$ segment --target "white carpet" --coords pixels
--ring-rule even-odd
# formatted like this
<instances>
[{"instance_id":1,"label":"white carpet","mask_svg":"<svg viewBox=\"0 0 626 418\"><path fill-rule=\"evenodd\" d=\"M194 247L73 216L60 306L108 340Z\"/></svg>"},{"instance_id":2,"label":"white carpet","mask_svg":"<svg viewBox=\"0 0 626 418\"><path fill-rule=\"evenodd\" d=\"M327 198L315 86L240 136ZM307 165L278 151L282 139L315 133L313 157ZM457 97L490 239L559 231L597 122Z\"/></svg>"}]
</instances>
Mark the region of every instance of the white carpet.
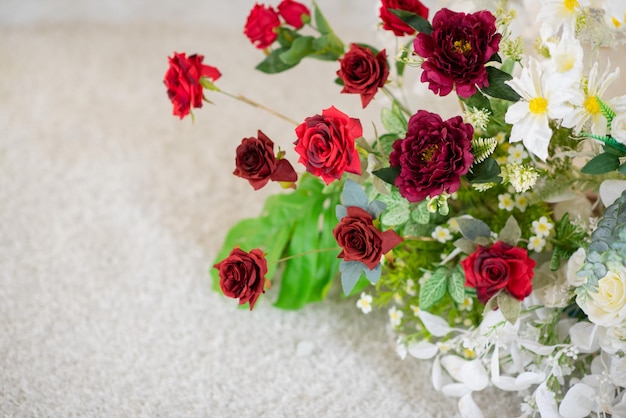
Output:
<instances>
[{"instance_id":1,"label":"white carpet","mask_svg":"<svg viewBox=\"0 0 626 418\"><path fill-rule=\"evenodd\" d=\"M251 96L300 120L332 105L366 120L376 118L377 108L360 111L358 97L341 95L333 82L336 64L307 61L285 77L263 76L251 70L261 57L241 34L241 24L225 24L244 19L253 1L207 2L232 15L226 20L217 18L205 1L195 12L185 8L183 19L172 1L159 9L150 2L110 3L120 7L99 11L100 2L26 2L7 0L0 4L0 185L0 414L4 416L175 417L447 417L455 415L456 403L431 389L428 363L396 357L394 337L388 330L386 311L363 315L334 288L329 300L292 313L271 307L271 296L262 298L253 312L238 310L235 302L211 291L208 271L229 225L244 217L257 215L265 195L279 191L275 184L255 194L246 182L232 176L234 150L242 137L254 135L259 128L281 145L295 164L292 126L222 97L210 96L217 103L196 112L196 124L173 117L162 81L172 51L203 52L206 63L218 66L224 75L218 84L226 90ZM478 397L488 416L513 416L519 409L496 394ZM337 17L346 11L332 1L319 2ZM355 32L339 32L347 42ZM202 24L202 13L213 24Z\"/></svg>"}]
</instances>

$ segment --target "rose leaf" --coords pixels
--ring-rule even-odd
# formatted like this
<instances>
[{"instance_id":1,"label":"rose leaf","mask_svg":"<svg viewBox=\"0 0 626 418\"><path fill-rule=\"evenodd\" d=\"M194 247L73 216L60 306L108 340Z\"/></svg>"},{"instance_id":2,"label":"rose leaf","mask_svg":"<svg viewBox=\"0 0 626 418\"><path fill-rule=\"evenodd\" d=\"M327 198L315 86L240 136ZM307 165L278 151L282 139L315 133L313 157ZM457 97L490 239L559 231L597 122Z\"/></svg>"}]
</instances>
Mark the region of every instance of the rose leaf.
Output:
<instances>
[{"instance_id":1,"label":"rose leaf","mask_svg":"<svg viewBox=\"0 0 626 418\"><path fill-rule=\"evenodd\" d=\"M260 71L267 74L273 74L282 72L287 70L295 66L297 64L287 64L279 57L289 49L287 48L280 48L271 52L262 62L258 64L255 68Z\"/></svg>"},{"instance_id":2,"label":"rose leaf","mask_svg":"<svg viewBox=\"0 0 626 418\"><path fill-rule=\"evenodd\" d=\"M298 37L289 48L284 52L280 54L280 58L285 64L290 65L297 65L302 59L311 54L315 52L313 46L313 42L314 38L312 36Z\"/></svg>"},{"instance_id":3,"label":"rose leaf","mask_svg":"<svg viewBox=\"0 0 626 418\"><path fill-rule=\"evenodd\" d=\"M400 166L393 166L391 167L387 167L372 171L372 174L389 184L393 185L401 170Z\"/></svg>"},{"instance_id":4,"label":"rose leaf","mask_svg":"<svg viewBox=\"0 0 626 418\"><path fill-rule=\"evenodd\" d=\"M313 2L314 12L315 24L318 31L322 34L327 34L332 33L332 29L315 1Z\"/></svg>"},{"instance_id":5,"label":"rose leaf","mask_svg":"<svg viewBox=\"0 0 626 418\"><path fill-rule=\"evenodd\" d=\"M516 246L521 236L521 230L516 220L513 216L509 216L505 225L499 234L498 239L503 242L512 246Z\"/></svg>"},{"instance_id":6,"label":"rose leaf","mask_svg":"<svg viewBox=\"0 0 626 418\"><path fill-rule=\"evenodd\" d=\"M405 10L397 9L387 9L392 13L402 20L405 23L417 31L428 35L433 32L433 28L431 24L425 19L421 16L417 14Z\"/></svg>"},{"instance_id":7,"label":"rose leaf","mask_svg":"<svg viewBox=\"0 0 626 418\"><path fill-rule=\"evenodd\" d=\"M342 260L339 269L341 273L341 278L342 288L346 296L348 296L356 284L365 268L364 264L356 261L348 261Z\"/></svg>"},{"instance_id":8,"label":"rose leaf","mask_svg":"<svg viewBox=\"0 0 626 418\"><path fill-rule=\"evenodd\" d=\"M497 302L498 306L502 313L505 319L512 324L516 322L520 314L521 308L521 302L513 297L506 291L501 291L497 296Z\"/></svg>"}]
</instances>

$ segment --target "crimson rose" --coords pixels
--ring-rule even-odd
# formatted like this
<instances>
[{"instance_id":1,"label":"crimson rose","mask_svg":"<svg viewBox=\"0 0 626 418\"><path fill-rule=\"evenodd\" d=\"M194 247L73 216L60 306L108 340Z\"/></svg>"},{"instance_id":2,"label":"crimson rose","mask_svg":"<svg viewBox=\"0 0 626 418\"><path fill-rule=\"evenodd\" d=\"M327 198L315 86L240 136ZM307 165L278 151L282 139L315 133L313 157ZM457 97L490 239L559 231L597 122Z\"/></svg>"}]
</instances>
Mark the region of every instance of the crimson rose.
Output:
<instances>
[{"instance_id":1,"label":"crimson rose","mask_svg":"<svg viewBox=\"0 0 626 418\"><path fill-rule=\"evenodd\" d=\"M305 5L300 3L293 0L283 0L278 6L278 13L282 16L286 23L292 26L297 29L303 28L305 21L310 20L310 11Z\"/></svg>"},{"instance_id":2,"label":"crimson rose","mask_svg":"<svg viewBox=\"0 0 626 418\"><path fill-rule=\"evenodd\" d=\"M532 292L532 280L536 263L533 259L529 258L525 249L509 245L503 242L499 241L489 247L478 246L477 251L461 262L466 278L465 285L476 289L478 299L484 304L503 288L512 296L521 301Z\"/></svg>"},{"instance_id":3,"label":"crimson rose","mask_svg":"<svg viewBox=\"0 0 626 418\"><path fill-rule=\"evenodd\" d=\"M203 88L200 82L200 77L206 77L215 82L222 75L217 68L202 64L203 59L203 55L194 54L188 57L183 53L175 53L173 57L168 57L169 67L164 78L164 82L167 88L167 94L173 105L173 114L179 116L181 120L190 113L191 106L198 108L202 108Z\"/></svg>"},{"instance_id":4,"label":"crimson rose","mask_svg":"<svg viewBox=\"0 0 626 418\"><path fill-rule=\"evenodd\" d=\"M259 129L257 138L254 137L244 138L236 150L236 168L233 174L248 180L251 185L256 191L266 185L269 180L283 182L295 182L297 179L297 175L291 164L287 160L280 158L277 160L274 154L274 143Z\"/></svg>"},{"instance_id":5,"label":"crimson rose","mask_svg":"<svg viewBox=\"0 0 626 418\"><path fill-rule=\"evenodd\" d=\"M400 168L400 172L394 183L399 189L401 195L411 202L417 202L429 197L437 196L444 192L451 194L459 189L461 176L467 173L473 161L473 156L471 152L471 143L473 135L473 127L469 124L464 123L459 115L444 122L439 115L424 110L420 110L409 119L408 128L405 138L396 140L393 145L393 150L390 155L390 166Z\"/></svg>"},{"instance_id":6,"label":"crimson rose","mask_svg":"<svg viewBox=\"0 0 626 418\"><path fill-rule=\"evenodd\" d=\"M472 96L476 91L476 85L480 88L489 86L485 65L494 54L498 52L501 34L496 33L495 16L488 11L481 11L470 14L459 13L443 8L435 14L432 24L433 30L432 34L419 33L414 41L414 49L417 54L426 59L421 67L423 71L420 81L429 83L429 89L441 96L447 95L455 88L458 95L464 98Z\"/></svg>"},{"instance_id":7,"label":"crimson rose","mask_svg":"<svg viewBox=\"0 0 626 418\"><path fill-rule=\"evenodd\" d=\"M260 249L254 249L247 253L239 248L234 248L227 258L213 266L219 270L220 286L225 296L239 299L239 304L250 303L250 310L252 310L260 294L264 292L265 280L265 275L268 271L267 262L263 253Z\"/></svg>"},{"instance_id":8,"label":"crimson rose","mask_svg":"<svg viewBox=\"0 0 626 418\"><path fill-rule=\"evenodd\" d=\"M360 121L347 115L332 106L322 111L322 115L317 115L306 118L304 122L297 127L295 131L298 138L295 142L295 151L300 155L299 162L305 166L307 171L322 178L326 184L340 178L345 171L361 175L361 166L358 152L355 146L355 140L362 136L362 127Z\"/></svg>"},{"instance_id":9,"label":"crimson rose","mask_svg":"<svg viewBox=\"0 0 626 418\"><path fill-rule=\"evenodd\" d=\"M338 77L342 79L344 86L342 93L355 93L361 95L362 108L365 108L373 98L379 88L384 86L389 74L388 64L386 58L385 49L375 55L370 48L360 46L352 43L350 49L340 61L340 68L337 72Z\"/></svg>"},{"instance_id":10,"label":"crimson rose","mask_svg":"<svg viewBox=\"0 0 626 418\"><path fill-rule=\"evenodd\" d=\"M347 206L347 215L342 218L337 226L333 229L333 234L338 244L343 249L338 257L344 259L344 261L354 261L361 262L371 270L375 268L381 261L381 256L389 251L401 242L402 238L394 231L390 230L383 232L379 231L373 224L373 220L371 214L361 208L354 206Z\"/></svg>"},{"instance_id":11,"label":"crimson rose","mask_svg":"<svg viewBox=\"0 0 626 418\"><path fill-rule=\"evenodd\" d=\"M277 38L277 29L280 25L278 13L270 6L255 4L251 10L244 28L244 33L255 46L257 49L264 49L271 45Z\"/></svg>"},{"instance_id":12,"label":"crimson rose","mask_svg":"<svg viewBox=\"0 0 626 418\"><path fill-rule=\"evenodd\" d=\"M387 9L396 9L408 11L419 15L425 19L428 18L429 9L418 0L383 0L378 14L383 22L383 29L392 31L396 36L411 35L415 34L415 29L403 22L401 19Z\"/></svg>"}]
</instances>

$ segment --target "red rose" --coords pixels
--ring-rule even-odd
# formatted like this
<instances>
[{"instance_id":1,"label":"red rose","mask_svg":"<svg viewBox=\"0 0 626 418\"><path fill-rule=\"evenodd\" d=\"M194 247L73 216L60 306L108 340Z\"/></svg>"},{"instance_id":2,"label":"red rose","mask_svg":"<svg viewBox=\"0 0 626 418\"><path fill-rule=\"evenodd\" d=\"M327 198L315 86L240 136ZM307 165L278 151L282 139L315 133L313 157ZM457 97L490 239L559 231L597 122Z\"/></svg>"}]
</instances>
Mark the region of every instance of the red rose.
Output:
<instances>
[{"instance_id":1,"label":"red rose","mask_svg":"<svg viewBox=\"0 0 626 418\"><path fill-rule=\"evenodd\" d=\"M429 9L418 0L382 0L382 4L379 10L381 19L383 22L383 29L392 31L396 36L411 35L415 34L416 30L405 23L398 17L387 9L396 9L408 11L419 15L425 19L428 18Z\"/></svg>"},{"instance_id":2,"label":"red rose","mask_svg":"<svg viewBox=\"0 0 626 418\"><path fill-rule=\"evenodd\" d=\"M278 35L276 30L280 25L278 13L270 6L255 4L248 16L246 24L244 28L244 32L257 49L264 49L271 45L276 40Z\"/></svg>"},{"instance_id":3,"label":"red rose","mask_svg":"<svg viewBox=\"0 0 626 418\"><path fill-rule=\"evenodd\" d=\"M281 158L277 160L274 154L274 143L259 129L257 138L251 137L242 139L241 144L237 147L236 154L236 168L233 174L248 180L251 186L256 190L266 185L269 180L284 182L295 182L297 179L297 175L291 164L286 160Z\"/></svg>"},{"instance_id":4,"label":"red rose","mask_svg":"<svg viewBox=\"0 0 626 418\"><path fill-rule=\"evenodd\" d=\"M381 261L381 256L389 251L401 242L402 238L398 236L396 232L392 230L381 232L374 226L372 217L367 211L355 206L350 206L346 208L348 214L342 218L337 226L333 229L333 234L338 244L343 249L338 257L342 258L346 261L355 261L363 263L371 270L375 268Z\"/></svg>"},{"instance_id":5,"label":"red rose","mask_svg":"<svg viewBox=\"0 0 626 418\"><path fill-rule=\"evenodd\" d=\"M369 48L360 46L352 43L350 49L340 61L340 68L337 72L338 77L342 79L344 83L344 87L341 93L355 93L361 95L362 107L365 108L373 98L379 88L384 86L389 73L385 50L380 51L376 56Z\"/></svg>"},{"instance_id":6,"label":"red rose","mask_svg":"<svg viewBox=\"0 0 626 418\"><path fill-rule=\"evenodd\" d=\"M437 12L433 19L433 30L432 34L419 33L414 41L415 53L426 59L422 66L421 82L429 82L429 89L441 96L447 95L455 88L458 95L464 98L472 96L476 91L476 86L483 88L489 85L485 65L494 54L498 52L501 34L496 33L495 16L488 11L481 11L470 14L458 13L445 8Z\"/></svg>"},{"instance_id":7,"label":"red rose","mask_svg":"<svg viewBox=\"0 0 626 418\"><path fill-rule=\"evenodd\" d=\"M299 162L305 166L307 171L322 178L326 184L340 178L345 171L361 175L361 166L358 152L355 146L355 140L362 136L362 127L359 119L351 118L332 106L322 111L322 115L317 115L306 118L304 122L297 127L295 131L298 138L295 142L295 151L300 155Z\"/></svg>"},{"instance_id":8,"label":"red rose","mask_svg":"<svg viewBox=\"0 0 626 418\"><path fill-rule=\"evenodd\" d=\"M405 138L396 140L393 145L393 150L390 155L390 166L400 168L400 172L394 183L399 189L401 195L411 202L417 202L429 197L435 197L444 192L451 194L459 189L461 176L467 173L473 162L473 156L471 152L471 143L473 135L473 127L463 122L460 116L443 121L439 115L424 110L420 110L409 119L408 128Z\"/></svg>"},{"instance_id":9,"label":"red rose","mask_svg":"<svg viewBox=\"0 0 626 418\"><path fill-rule=\"evenodd\" d=\"M521 301L532 292L532 280L536 263L533 259L529 258L525 249L509 245L503 242L499 241L489 247L478 246L477 251L461 262L467 279L465 285L476 289L478 299L484 304L503 288L513 297Z\"/></svg>"},{"instance_id":10,"label":"red rose","mask_svg":"<svg viewBox=\"0 0 626 418\"><path fill-rule=\"evenodd\" d=\"M202 64L204 56L196 54L186 57L186 53L175 53L173 57L168 57L169 67L164 78L164 82L167 88L167 94L173 105L173 114L179 116L181 120L190 113L191 106L198 108L202 108L203 88L199 81L201 77L206 77L215 82L221 75L218 69L214 67Z\"/></svg>"},{"instance_id":11,"label":"red rose","mask_svg":"<svg viewBox=\"0 0 626 418\"><path fill-rule=\"evenodd\" d=\"M220 286L225 296L239 299L239 304L250 303L250 310L252 310L260 294L264 292L265 280L265 275L268 271L267 262L263 253L260 249L253 249L248 253L238 248L234 248L227 258L213 266L219 270Z\"/></svg>"},{"instance_id":12,"label":"red rose","mask_svg":"<svg viewBox=\"0 0 626 418\"><path fill-rule=\"evenodd\" d=\"M303 28L305 21L310 21L310 10L304 5L300 3L293 0L283 0L278 6L278 13L282 16L286 23L292 26L297 29Z\"/></svg>"}]
</instances>

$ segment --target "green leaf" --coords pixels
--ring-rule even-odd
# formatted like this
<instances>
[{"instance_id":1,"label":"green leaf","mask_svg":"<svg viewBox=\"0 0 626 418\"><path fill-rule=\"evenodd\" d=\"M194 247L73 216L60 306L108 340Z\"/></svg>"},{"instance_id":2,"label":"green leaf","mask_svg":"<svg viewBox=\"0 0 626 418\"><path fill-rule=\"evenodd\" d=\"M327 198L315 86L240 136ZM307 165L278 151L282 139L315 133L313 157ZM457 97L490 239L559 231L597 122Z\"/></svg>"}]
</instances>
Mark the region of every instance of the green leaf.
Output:
<instances>
[{"instance_id":1,"label":"green leaf","mask_svg":"<svg viewBox=\"0 0 626 418\"><path fill-rule=\"evenodd\" d=\"M314 39L312 45L314 52L310 57L322 60L335 61L343 55L344 51L344 46L341 40L333 33L330 33Z\"/></svg>"},{"instance_id":2,"label":"green leaf","mask_svg":"<svg viewBox=\"0 0 626 418\"><path fill-rule=\"evenodd\" d=\"M281 47L289 48L295 40L301 36L296 32L283 26L278 28L278 35L277 40Z\"/></svg>"},{"instance_id":3,"label":"green leaf","mask_svg":"<svg viewBox=\"0 0 626 418\"><path fill-rule=\"evenodd\" d=\"M420 202L416 209L411 212L411 219L420 224L425 225L430 223L431 214L428 210L428 203L425 199L425 201Z\"/></svg>"},{"instance_id":4,"label":"green leaf","mask_svg":"<svg viewBox=\"0 0 626 418\"><path fill-rule=\"evenodd\" d=\"M485 109L492 113L491 103L488 98L478 91L476 93L468 98L460 98L468 107L473 107L477 109Z\"/></svg>"},{"instance_id":5,"label":"green leaf","mask_svg":"<svg viewBox=\"0 0 626 418\"><path fill-rule=\"evenodd\" d=\"M581 170L582 173L589 174L602 174L610 172L616 170L620 166L620 162L619 157L611 153L604 152L604 153L599 154L590 160Z\"/></svg>"},{"instance_id":6,"label":"green leaf","mask_svg":"<svg viewBox=\"0 0 626 418\"><path fill-rule=\"evenodd\" d=\"M382 152L385 156L389 156L393 149L393 145L395 141L399 139L399 135L395 133L386 133L388 134L381 135L378 139L378 143L380 144L380 148Z\"/></svg>"},{"instance_id":7,"label":"green leaf","mask_svg":"<svg viewBox=\"0 0 626 418\"><path fill-rule=\"evenodd\" d=\"M394 184L395 180L400 173L401 169L399 166L395 166L391 167L387 167L372 171L372 174L389 184Z\"/></svg>"},{"instance_id":8,"label":"green leaf","mask_svg":"<svg viewBox=\"0 0 626 418\"><path fill-rule=\"evenodd\" d=\"M381 218L382 223L388 226L394 226L401 225L405 223L409 220L410 214L408 202L407 203L405 199L405 203L395 201L387 202L381 198L388 196L381 196L380 200L385 202L387 206L386 210L382 213Z\"/></svg>"},{"instance_id":9,"label":"green leaf","mask_svg":"<svg viewBox=\"0 0 626 418\"><path fill-rule=\"evenodd\" d=\"M383 108L381 111L381 120L384 126L390 133L394 133L400 135L398 136L403 136L406 132L407 127L407 123L405 119L400 115L387 108Z\"/></svg>"},{"instance_id":10,"label":"green leaf","mask_svg":"<svg viewBox=\"0 0 626 418\"><path fill-rule=\"evenodd\" d=\"M496 51L488 60L488 62L495 62L502 63L502 60L499 54Z\"/></svg>"},{"instance_id":11,"label":"green leaf","mask_svg":"<svg viewBox=\"0 0 626 418\"><path fill-rule=\"evenodd\" d=\"M313 42L314 38L311 36L304 36L296 39L288 50L279 55L283 62L288 65L297 65L302 59L311 54L315 52L313 46Z\"/></svg>"},{"instance_id":12,"label":"green leaf","mask_svg":"<svg viewBox=\"0 0 626 418\"><path fill-rule=\"evenodd\" d=\"M474 241L468 239L468 238L463 237L458 239L454 242L454 246L462 251L467 254L471 254L475 252L476 251L478 246L477 245Z\"/></svg>"},{"instance_id":13,"label":"green leaf","mask_svg":"<svg viewBox=\"0 0 626 418\"><path fill-rule=\"evenodd\" d=\"M516 246L522 235L521 230L517 221L513 216L509 216L505 225L499 234L498 239L503 242L512 246Z\"/></svg>"},{"instance_id":14,"label":"green leaf","mask_svg":"<svg viewBox=\"0 0 626 418\"><path fill-rule=\"evenodd\" d=\"M419 305L420 309L427 310L441 300L445 295L448 283L447 279L448 271L445 267L440 267L428 278L420 288L419 297Z\"/></svg>"},{"instance_id":15,"label":"green leaf","mask_svg":"<svg viewBox=\"0 0 626 418\"><path fill-rule=\"evenodd\" d=\"M474 218L467 217L458 217L457 221L460 230L463 236L464 237L472 241L476 241L479 237L488 238L491 236L491 231L488 225L482 221Z\"/></svg>"},{"instance_id":16,"label":"green leaf","mask_svg":"<svg viewBox=\"0 0 626 418\"><path fill-rule=\"evenodd\" d=\"M513 72L516 61L513 60L509 58L507 58L501 66L500 69L508 74L512 74Z\"/></svg>"},{"instance_id":17,"label":"green leaf","mask_svg":"<svg viewBox=\"0 0 626 418\"><path fill-rule=\"evenodd\" d=\"M512 324L516 322L519 317L521 309L521 302L513 297L506 291L500 291L497 296L497 302L498 306L502 313L505 319Z\"/></svg>"},{"instance_id":18,"label":"green leaf","mask_svg":"<svg viewBox=\"0 0 626 418\"><path fill-rule=\"evenodd\" d=\"M324 299L329 290L334 279L337 277L341 260L338 255L341 251L332 232L337 223L335 212L336 205L339 204L340 198L339 193L335 193L322 203L322 228L319 239L319 249L337 248L335 251L326 251L318 253L318 262L315 277L313 282L309 299L310 302L320 301Z\"/></svg>"},{"instance_id":19,"label":"green leaf","mask_svg":"<svg viewBox=\"0 0 626 418\"><path fill-rule=\"evenodd\" d=\"M626 163L621 164L617 170L619 172L622 174L626 174Z\"/></svg>"},{"instance_id":20,"label":"green leaf","mask_svg":"<svg viewBox=\"0 0 626 418\"><path fill-rule=\"evenodd\" d=\"M314 19L315 25L318 31L322 34L329 34L333 32L328 22L322 13L316 2L314 0L313 4L314 12Z\"/></svg>"},{"instance_id":21,"label":"green leaf","mask_svg":"<svg viewBox=\"0 0 626 418\"><path fill-rule=\"evenodd\" d=\"M472 183L502 183L502 178L500 177L501 169L499 165L495 159L491 157L488 157L480 163L472 166L471 171L465 175L466 179Z\"/></svg>"},{"instance_id":22,"label":"green leaf","mask_svg":"<svg viewBox=\"0 0 626 418\"><path fill-rule=\"evenodd\" d=\"M509 86L503 82L513 79L511 75L492 66L487 66L486 69L488 78L489 86L482 88L483 92L492 97L498 98L515 102L519 100L521 96L517 93Z\"/></svg>"},{"instance_id":23,"label":"green leaf","mask_svg":"<svg viewBox=\"0 0 626 418\"><path fill-rule=\"evenodd\" d=\"M411 12L405 10L395 9L387 9L392 13L401 19L405 23L414 29L418 32L427 34L428 35L433 32L433 28L431 24L425 19L421 16Z\"/></svg>"},{"instance_id":24,"label":"green leaf","mask_svg":"<svg viewBox=\"0 0 626 418\"><path fill-rule=\"evenodd\" d=\"M448 292L453 300L458 304L462 304L465 299L465 278L464 273L461 267L458 265L452 270L452 274L449 276L447 285L448 289Z\"/></svg>"},{"instance_id":25,"label":"green leaf","mask_svg":"<svg viewBox=\"0 0 626 418\"><path fill-rule=\"evenodd\" d=\"M260 71L267 74L273 74L282 72L287 70L295 66L297 64L288 64L283 61L280 56L289 49L284 47L272 51L262 62L258 64L255 68Z\"/></svg>"}]
</instances>

